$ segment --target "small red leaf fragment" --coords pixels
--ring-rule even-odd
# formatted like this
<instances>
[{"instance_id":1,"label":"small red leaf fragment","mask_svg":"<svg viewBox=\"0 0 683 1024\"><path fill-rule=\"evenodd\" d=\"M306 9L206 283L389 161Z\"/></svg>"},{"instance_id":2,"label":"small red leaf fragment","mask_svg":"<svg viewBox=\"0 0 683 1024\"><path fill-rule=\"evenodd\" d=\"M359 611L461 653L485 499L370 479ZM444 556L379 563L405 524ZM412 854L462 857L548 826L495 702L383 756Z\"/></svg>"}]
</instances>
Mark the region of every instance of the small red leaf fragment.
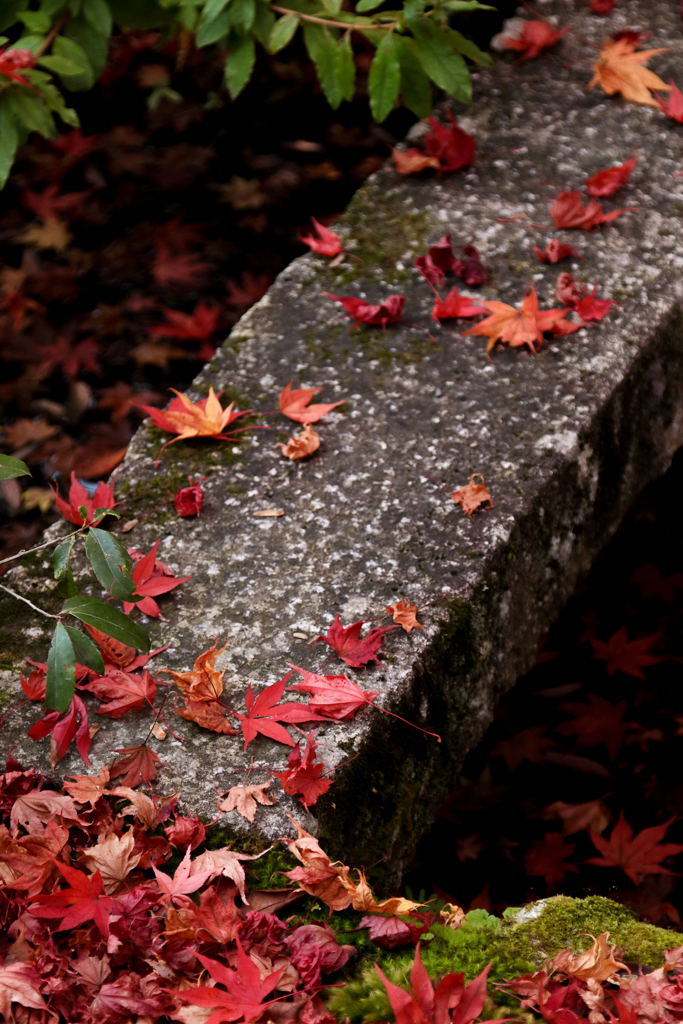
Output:
<instances>
[{"instance_id":1,"label":"small red leaf fragment","mask_svg":"<svg viewBox=\"0 0 683 1024\"><path fill-rule=\"evenodd\" d=\"M654 97L662 110L666 115L679 123L683 123L683 95L671 78L670 85L669 103L665 104L663 100L654 92Z\"/></svg>"},{"instance_id":2,"label":"small red leaf fragment","mask_svg":"<svg viewBox=\"0 0 683 1024\"><path fill-rule=\"evenodd\" d=\"M590 195L595 198L611 196L627 182L638 159L634 157L621 164L598 172L586 181L586 186Z\"/></svg>"},{"instance_id":3,"label":"small red leaf fragment","mask_svg":"<svg viewBox=\"0 0 683 1024\"><path fill-rule=\"evenodd\" d=\"M299 240L303 243L309 246L312 251L326 256L333 257L337 255L343 251L339 236L311 217L311 222L318 236L316 239L315 235L299 236Z\"/></svg>"},{"instance_id":4,"label":"small red leaf fragment","mask_svg":"<svg viewBox=\"0 0 683 1024\"><path fill-rule=\"evenodd\" d=\"M457 170L474 162L475 156L475 143L473 137L462 130L457 124L451 112L447 111L451 124L450 128L442 125L432 117L428 118L431 129L424 137L425 148L428 155L438 159L440 163L439 176L444 172Z\"/></svg>"},{"instance_id":5,"label":"small red leaf fragment","mask_svg":"<svg viewBox=\"0 0 683 1024\"><path fill-rule=\"evenodd\" d=\"M383 300L377 305L371 305L360 299L353 297L341 297L325 292L327 296L340 303L354 320L353 328L364 324L380 326L384 328L387 324L399 321L402 317L405 300L404 295L392 295Z\"/></svg>"},{"instance_id":6,"label":"small red leaf fragment","mask_svg":"<svg viewBox=\"0 0 683 1024\"><path fill-rule=\"evenodd\" d=\"M318 642L323 642L329 645L342 660L351 667L361 667L374 660L381 664L377 654L382 644L384 634L397 627L377 627L370 630L362 640L359 633L366 620L360 620L347 627L342 626L338 614L326 634L320 636L313 641L310 646Z\"/></svg>"},{"instance_id":7,"label":"small red leaf fragment","mask_svg":"<svg viewBox=\"0 0 683 1024\"><path fill-rule=\"evenodd\" d=\"M582 259L584 258L580 251L571 245L561 243L555 239L551 239L547 244L545 250L541 250L539 246L533 246L533 250L536 256L540 261L554 264L565 258L572 256Z\"/></svg>"}]
</instances>

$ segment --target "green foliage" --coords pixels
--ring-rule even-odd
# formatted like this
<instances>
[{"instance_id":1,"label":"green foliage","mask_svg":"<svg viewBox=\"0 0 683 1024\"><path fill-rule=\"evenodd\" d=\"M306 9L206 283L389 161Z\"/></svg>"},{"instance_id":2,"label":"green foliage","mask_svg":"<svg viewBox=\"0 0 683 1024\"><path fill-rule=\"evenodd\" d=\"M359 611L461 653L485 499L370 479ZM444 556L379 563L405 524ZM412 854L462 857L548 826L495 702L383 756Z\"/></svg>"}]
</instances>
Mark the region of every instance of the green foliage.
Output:
<instances>
[{"instance_id":1,"label":"green foliage","mask_svg":"<svg viewBox=\"0 0 683 1024\"><path fill-rule=\"evenodd\" d=\"M0 454L0 480L5 480L20 477L26 475L32 475L27 465L19 459L8 455ZM2 131L2 126L0 123L0 134Z\"/></svg>"},{"instance_id":2,"label":"green foliage","mask_svg":"<svg viewBox=\"0 0 683 1024\"><path fill-rule=\"evenodd\" d=\"M272 5L266 0L34 0L5 0L0 6L0 31L8 33L4 60L0 65L0 189L5 185L18 148L33 131L54 140L62 126L78 127L77 113L67 106L59 87L72 92L89 90L96 84L106 63L110 34L123 28L160 30L159 47L181 32L193 32L198 48L215 47L225 56L224 85L232 99L238 96L251 78L256 59L256 42L272 54L285 48L301 27L308 55L313 62L326 99L334 109L354 97L355 85L352 33L361 33L377 48L369 73L369 96L373 118L383 122L399 100L421 118L431 109L432 83L465 103L471 96L469 72L464 59L490 65L490 57L448 25L452 12L493 9L475 0L408 0L396 9L378 11L384 0L358 0L353 11L341 10L341 0L286 0ZM164 95L178 99L178 93L167 86L149 96L152 106Z\"/></svg>"}]
</instances>

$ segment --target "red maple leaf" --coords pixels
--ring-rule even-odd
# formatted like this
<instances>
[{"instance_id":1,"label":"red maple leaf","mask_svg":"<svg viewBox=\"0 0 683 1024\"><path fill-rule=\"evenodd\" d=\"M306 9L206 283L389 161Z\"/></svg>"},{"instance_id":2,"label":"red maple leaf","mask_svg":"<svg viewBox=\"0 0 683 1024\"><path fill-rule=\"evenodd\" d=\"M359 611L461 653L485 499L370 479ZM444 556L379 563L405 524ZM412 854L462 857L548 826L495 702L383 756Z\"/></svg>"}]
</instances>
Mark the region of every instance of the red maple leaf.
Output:
<instances>
[{"instance_id":1,"label":"red maple leaf","mask_svg":"<svg viewBox=\"0 0 683 1024\"><path fill-rule=\"evenodd\" d=\"M134 788L143 781L149 785L155 780L157 773L157 764L164 765L156 753L144 744L119 749L115 752L124 756L113 762L109 769L111 780L123 774L122 785L129 788Z\"/></svg>"},{"instance_id":2,"label":"red maple leaf","mask_svg":"<svg viewBox=\"0 0 683 1024\"><path fill-rule=\"evenodd\" d=\"M593 658L607 662L606 668L609 676L613 675L617 670L637 678L646 679L641 669L667 659L663 656L658 656L647 653L654 643L661 635L661 631L629 642L626 628L624 625L612 635L607 642L591 637L590 641L594 651Z\"/></svg>"},{"instance_id":3,"label":"red maple leaf","mask_svg":"<svg viewBox=\"0 0 683 1024\"><path fill-rule=\"evenodd\" d=\"M309 246L312 251L323 255L332 257L337 255L342 252L342 246L338 235L327 228L311 217L311 222L319 237L317 238L313 235L303 236L299 236L299 240L303 243Z\"/></svg>"},{"instance_id":4,"label":"red maple leaf","mask_svg":"<svg viewBox=\"0 0 683 1024\"><path fill-rule=\"evenodd\" d=\"M88 756L91 739L89 731L87 711L83 702L78 696L74 695L69 708L66 712L53 711L47 712L45 716L32 726L27 734L34 740L42 739L51 733L51 764L53 768L66 753L71 742L75 737L78 751L87 768L91 767Z\"/></svg>"},{"instance_id":5,"label":"red maple leaf","mask_svg":"<svg viewBox=\"0 0 683 1024\"><path fill-rule=\"evenodd\" d=\"M331 720L350 720L360 708L366 705L374 706L374 698L383 691L363 691L357 683L346 676L319 675L291 665L303 677L303 681L287 688L291 690L313 694L308 706Z\"/></svg>"},{"instance_id":6,"label":"red maple leaf","mask_svg":"<svg viewBox=\"0 0 683 1024\"><path fill-rule=\"evenodd\" d=\"M344 404L344 400L333 403L308 405L312 396L324 389L320 388L301 388L291 391L292 379L279 395L279 403L280 411L290 419L303 424L308 424L316 422L333 409L340 405Z\"/></svg>"},{"instance_id":7,"label":"red maple leaf","mask_svg":"<svg viewBox=\"0 0 683 1024\"><path fill-rule=\"evenodd\" d=\"M367 620L360 620L347 627L342 626L338 614L326 634L319 636L309 646L319 642L324 642L347 664L352 667L361 667L374 660L382 664L377 654L382 644L384 634L392 629L399 628L395 625L373 628L360 640L360 632L362 627Z\"/></svg>"},{"instance_id":8,"label":"red maple leaf","mask_svg":"<svg viewBox=\"0 0 683 1024\"><path fill-rule=\"evenodd\" d=\"M457 287L454 287L443 300L438 295L432 311L432 319L439 322L443 319L450 318L469 317L486 313L486 309L464 296L459 295Z\"/></svg>"},{"instance_id":9,"label":"red maple leaf","mask_svg":"<svg viewBox=\"0 0 683 1024\"><path fill-rule=\"evenodd\" d=\"M308 736L306 746L302 754L300 744L294 748L288 757L288 769L282 772L271 771L271 774L278 778L286 793L290 795L299 795L302 803L307 809L315 804L318 798L326 792L332 784L332 779L322 777L325 766L322 762L316 762L316 748L320 745L315 742L316 730L312 730Z\"/></svg>"},{"instance_id":10,"label":"red maple leaf","mask_svg":"<svg viewBox=\"0 0 683 1024\"><path fill-rule=\"evenodd\" d=\"M568 702L559 705L559 709L574 716L574 720L563 723L556 727L556 731L564 735L576 735L577 746L591 746L606 742L609 758L613 761L622 744L627 729L639 728L638 723L622 721L627 704L625 699L614 705L599 695L587 693L588 704Z\"/></svg>"},{"instance_id":11,"label":"red maple leaf","mask_svg":"<svg viewBox=\"0 0 683 1024\"><path fill-rule=\"evenodd\" d=\"M37 193L27 188L21 193L21 203L45 222L58 219L58 214L63 211L77 207L85 196L90 195L89 191L74 192L58 195L59 186L55 184L46 187L42 193Z\"/></svg>"},{"instance_id":12,"label":"red maple leaf","mask_svg":"<svg viewBox=\"0 0 683 1024\"><path fill-rule=\"evenodd\" d=\"M469 1024L481 1014L487 994L486 980L490 964L466 986L464 973L452 973L445 976L435 990L422 963L418 943L411 973L411 992L406 991L388 980L376 964L375 968L385 987L397 1024Z\"/></svg>"},{"instance_id":13,"label":"red maple leaf","mask_svg":"<svg viewBox=\"0 0 683 1024\"><path fill-rule=\"evenodd\" d=\"M84 339L74 346L60 335L53 344L43 346L40 351L42 364L58 364L69 381L75 377L83 370L101 376L101 368L98 361L99 347L98 343L91 337Z\"/></svg>"},{"instance_id":14,"label":"red maple leaf","mask_svg":"<svg viewBox=\"0 0 683 1024\"><path fill-rule=\"evenodd\" d=\"M626 183L638 159L634 157L617 166L606 169L597 173L585 181L589 194L595 198L611 196Z\"/></svg>"},{"instance_id":15,"label":"red maple leaf","mask_svg":"<svg viewBox=\"0 0 683 1024\"><path fill-rule=\"evenodd\" d=\"M45 310L41 304L27 296L19 290L12 290L7 292L0 302L0 309L8 312L12 318L14 329L17 331L21 330L24 326L26 315L29 311L39 312Z\"/></svg>"},{"instance_id":16,"label":"red maple leaf","mask_svg":"<svg viewBox=\"0 0 683 1024\"><path fill-rule=\"evenodd\" d=\"M595 200L591 200L584 209L582 203L581 194L578 192L562 191L550 207L550 213L557 228L576 228L588 231L604 223L611 222L623 213L638 208L629 207L605 213Z\"/></svg>"},{"instance_id":17,"label":"red maple leaf","mask_svg":"<svg viewBox=\"0 0 683 1024\"><path fill-rule=\"evenodd\" d=\"M432 129L424 136L425 149L428 155L441 161L438 176L447 171L454 171L473 163L475 158L475 143L473 137L462 130L457 124L450 110L447 111L451 124L450 128L440 124L432 117L427 118Z\"/></svg>"},{"instance_id":18,"label":"red maple leaf","mask_svg":"<svg viewBox=\"0 0 683 1024\"><path fill-rule=\"evenodd\" d=\"M576 848L576 844L565 844L562 832L546 833L543 840L536 839L525 856L525 869L528 875L544 877L548 889L561 881L568 871L578 872L578 868L574 865L564 863L565 858L571 856Z\"/></svg>"},{"instance_id":19,"label":"red maple leaf","mask_svg":"<svg viewBox=\"0 0 683 1024\"><path fill-rule=\"evenodd\" d=\"M489 757L503 756L508 770L514 770L524 760L537 764L543 764L547 750L557 748L558 744L550 738L542 735L546 727L543 725L529 727L517 733L509 740L500 741L490 753Z\"/></svg>"},{"instance_id":20,"label":"red maple leaf","mask_svg":"<svg viewBox=\"0 0 683 1024\"><path fill-rule=\"evenodd\" d=\"M22 76L16 73L19 69L26 68L30 69L36 66L37 57L30 51L23 49L12 49L7 45L0 49L0 76L5 76L13 81L30 89L34 89Z\"/></svg>"},{"instance_id":21,"label":"red maple leaf","mask_svg":"<svg viewBox=\"0 0 683 1024\"><path fill-rule=\"evenodd\" d=\"M68 865L62 864L55 860L55 865L67 881L70 887L48 895L40 895L35 903L31 904L29 908L31 914L36 917L51 919L63 918L56 931L69 930L89 920L93 920L104 938L108 940L110 914L118 907L118 901L110 896L103 896L103 879L98 869L91 877Z\"/></svg>"},{"instance_id":22,"label":"red maple leaf","mask_svg":"<svg viewBox=\"0 0 683 1024\"><path fill-rule=\"evenodd\" d=\"M547 244L545 250L541 250L538 246L533 246L533 250L536 256L540 261L554 264L567 257L574 256L580 259L584 258L580 251L573 246L561 243L555 239L551 239Z\"/></svg>"},{"instance_id":23,"label":"red maple leaf","mask_svg":"<svg viewBox=\"0 0 683 1024\"><path fill-rule=\"evenodd\" d=\"M481 262L478 250L472 245L460 246L465 258L455 259L453 267L453 272L459 277L463 279L468 286L473 286L485 283L489 278L490 275L488 270Z\"/></svg>"},{"instance_id":24,"label":"red maple leaf","mask_svg":"<svg viewBox=\"0 0 683 1024\"><path fill-rule=\"evenodd\" d=\"M246 715L236 712L236 717L241 721L241 727L245 740L245 751L250 742L260 733L282 743L294 746L294 742L288 732L279 722L283 721L294 723L309 721L322 721L323 719L307 705L297 702L277 705L284 692L285 684L291 675L291 671L281 680L264 688L255 699L250 682L245 699Z\"/></svg>"},{"instance_id":25,"label":"red maple leaf","mask_svg":"<svg viewBox=\"0 0 683 1024\"><path fill-rule=\"evenodd\" d=\"M235 434L244 431L235 431L225 434L224 430L240 417L250 415L251 409L242 412L234 411L234 401L224 410L219 401L222 391L216 395L210 386L208 397L193 404L186 395L171 389L176 395L166 410L160 410L150 406L141 405L137 406L146 412L156 426L167 432L179 435L162 447L156 465L166 447L180 440L198 437L210 437L221 440L238 440Z\"/></svg>"},{"instance_id":26,"label":"red maple leaf","mask_svg":"<svg viewBox=\"0 0 683 1024\"><path fill-rule=\"evenodd\" d=\"M590 0L589 5L590 9L595 13L601 15L608 15L612 10L618 0Z\"/></svg>"},{"instance_id":27,"label":"red maple leaf","mask_svg":"<svg viewBox=\"0 0 683 1024\"><path fill-rule=\"evenodd\" d=\"M556 292L557 299L576 312L583 321L595 320L601 321L613 305L620 305L613 300L595 298L598 285L597 281L591 293L584 285L578 284L569 273L565 272L558 276Z\"/></svg>"},{"instance_id":28,"label":"red maple leaf","mask_svg":"<svg viewBox=\"0 0 683 1024\"><path fill-rule=\"evenodd\" d=\"M193 866L190 860L191 849L189 844L185 856L176 869L173 878L164 872L159 871L153 864L152 866L161 895L162 902L174 902L183 906L191 903L187 895L194 892L202 886L212 873L212 870L199 871L195 874L191 874Z\"/></svg>"},{"instance_id":29,"label":"red maple leaf","mask_svg":"<svg viewBox=\"0 0 683 1024\"><path fill-rule=\"evenodd\" d=\"M450 233L441 238L435 245L430 247L426 255L418 257L414 260L414 265L430 285L439 287L443 285L446 273L453 271L456 262L451 241Z\"/></svg>"},{"instance_id":30,"label":"red maple leaf","mask_svg":"<svg viewBox=\"0 0 683 1024\"><path fill-rule=\"evenodd\" d=\"M98 710L98 714L104 714L116 719L133 710L141 710L145 704L152 704L156 695L156 687L155 682L148 671L143 670L142 676L132 674L117 668L109 668L105 675L93 679L81 687L93 693L101 700L109 700L108 704L102 704Z\"/></svg>"},{"instance_id":31,"label":"red maple leaf","mask_svg":"<svg viewBox=\"0 0 683 1024\"><path fill-rule=\"evenodd\" d=\"M236 285L231 282L227 282L226 293L226 304L237 307L249 307L261 299L268 289L271 282L271 275L267 271L257 277L249 271L245 271L241 277L240 284Z\"/></svg>"},{"instance_id":32,"label":"red maple leaf","mask_svg":"<svg viewBox=\"0 0 683 1024\"><path fill-rule=\"evenodd\" d=\"M159 286L166 287L175 284L180 284L188 286L196 286L199 281L210 268L210 264L197 261L197 256L186 254L172 255L167 245L160 243L156 248L156 256L152 265L152 275Z\"/></svg>"},{"instance_id":33,"label":"red maple leaf","mask_svg":"<svg viewBox=\"0 0 683 1024\"><path fill-rule=\"evenodd\" d=\"M619 820L613 829L608 841L592 831L590 834L593 844L603 856L589 859L586 863L608 867L620 867L637 886L641 875L663 874L674 875L674 872L662 866L661 861L667 857L676 855L683 851L683 845L660 842L674 818L660 825L642 830L634 836L632 829L625 820L622 810Z\"/></svg>"},{"instance_id":34,"label":"red maple leaf","mask_svg":"<svg viewBox=\"0 0 683 1024\"><path fill-rule=\"evenodd\" d=\"M628 583L639 586L642 596L647 600L655 597L660 597L670 606L677 591L683 588L683 573L675 573L663 578L658 568L649 563L645 563L633 571Z\"/></svg>"},{"instance_id":35,"label":"red maple leaf","mask_svg":"<svg viewBox=\"0 0 683 1024\"><path fill-rule=\"evenodd\" d=\"M261 1016L267 1006L277 1002L285 996L264 1002L265 998L275 989L283 969L267 974L261 981L261 972L252 959L244 952L239 937L236 937L237 951L237 969L233 970L216 961L197 952L194 954L208 971L214 981L224 986L227 991L217 987L199 986L195 989L173 992L177 999L186 1004L210 1008L216 1010L207 1019L206 1024L218 1024L242 1019L247 1024Z\"/></svg>"},{"instance_id":36,"label":"red maple leaf","mask_svg":"<svg viewBox=\"0 0 683 1024\"><path fill-rule=\"evenodd\" d=\"M63 158L70 163L74 163L95 150L101 137L98 133L84 137L81 128L75 128L69 132L61 134L54 140L48 140L48 144L59 151Z\"/></svg>"},{"instance_id":37,"label":"red maple leaf","mask_svg":"<svg viewBox=\"0 0 683 1024\"><path fill-rule=\"evenodd\" d=\"M193 245L205 245L205 238L202 229L203 225L182 223L182 216L178 215L163 224L155 226L154 231L155 246L166 246L178 253L184 253Z\"/></svg>"},{"instance_id":38,"label":"red maple leaf","mask_svg":"<svg viewBox=\"0 0 683 1024\"><path fill-rule=\"evenodd\" d=\"M156 563L156 556L161 537L159 538L147 554L136 563L131 574L136 585L135 594L142 596L143 600L137 603L124 602L123 607L126 614L136 607L143 613L156 618L162 618L160 610L153 598L171 590L193 577L176 578L166 575L154 575Z\"/></svg>"},{"instance_id":39,"label":"red maple leaf","mask_svg":"<svg viewBox=\"0 0 683 1024\"><path fill-rule=\"evenodd\" d=\"M188 314L162 306L160 307L167 319L167 323L152 327L149 333L156 337L173 337L181 339L202 340L206 339L216 331L220 315L219 307L209 307L201 299L192 314Z\"/></svg>"},{"instance_id":40,"label":"red maple leaf","mask_svg":"<svg viewBox=\"0 0 683 1024\"><path fill-rule=\"evenodd\" d=\"M385 327L389 323L394 323L401 319L406 298L402 295L392 295L383 300L377 305L371 305L360 299L353 297L341 297L325 292L328 297L342 304L354 321L352 329L364 323L370 325Z\"/></svg>"},{"instance_id":41,"label":"red maple leaf","mask_svg":"<svg viewBox=\"0 0 683 1024\"><path fill-rule=\"evenodd\" d=\"M654 97L662 110L665 114L679 123L683 124L683 94L674 83L672 78L670 82L671 89L669 95L669 100L668 105L654 92Z\"/></svg>"},{"instance_id":42,"label":"red maple leaf","mask_svg":"<svg viewBox=\"0 0 683 1024\"><path fill-rule=\"evenodd\" d=\"M518 36L500 36L500 43L506 48L521 51L519 63L537 57L545 49L553 45L567 32L566 28L557 31L547 22L539 20L526 20L520 27Z\"/></svg>"}]
</instances>

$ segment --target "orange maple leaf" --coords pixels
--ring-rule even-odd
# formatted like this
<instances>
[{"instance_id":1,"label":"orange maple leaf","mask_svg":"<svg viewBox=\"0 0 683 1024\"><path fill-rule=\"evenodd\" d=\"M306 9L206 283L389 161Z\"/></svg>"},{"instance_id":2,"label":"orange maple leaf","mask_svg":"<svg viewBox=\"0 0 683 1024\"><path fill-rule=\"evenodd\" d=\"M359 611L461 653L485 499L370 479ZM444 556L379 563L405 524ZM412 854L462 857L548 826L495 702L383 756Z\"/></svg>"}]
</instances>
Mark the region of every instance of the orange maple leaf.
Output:
<instances>
[{"instance_id":1,"label":"orange maple leaf","mask_svg":"<svg viewBox=\"0 0 683 1024\"><path fill-rule=\"evenodd\" d=\"M480 507L483 503L488 502L491 509L494 505L490 494L485 485L484 475L476 473L472 475L468 484L458 489L451 494L452 500L457 504L461 504L464 512L470 519L474 511ZM481 483L474 483L476 477L480 477Z\"/></svg>"},{"instance_id":2,"label":"orange maple leaf","mask_svg":"<svg viewBox=\"0 0 683 1024\"><path fill-rule=\"evenodd\" d=\"M528 346L531 352L535 354L542 344L544 332L563 334L578 329L578 325L570 324L565 318L570 309L539 310L537 291L533 287L525 297L519 310L508 304L496 301L482 301L481 305L492 314L462 334L464 336L472 334L486 336L490 339L486 349L488 353L498 340L513 347Z\"/></svg>"},{"instance_id":3,"label":"orange maple leaf","mask_svg":"<svg viewBox=\"0 0 683 1024\"><path fill-rule=\"evenodd\" d=\"M396 171L402 175L406 175L418 173L427 168L440 169L440 161L438 157L428 155L417 148L413 148L403 152L394 148L392 154L394 160Z\"/></svg>"},{"instance_id":4,"label":"orange maple leaf","mask_svg":"<svg viewBox=\"0 0 683 1024\"><path fill-rule=\"evenodd\" d=\"M425 629L416 619L417 611L417 606L409 602L404 598L393 605L388 606L386 610L387 614L391 614L394 622L400 625L409 634L413 628Z\"/></svg>"},{"instance_id":5,"label":"orange maple leaf","mask_svg":"<svg viewBox=\"0 0 683 1024\"><path fill-rule=\"evenodd\" d=\"M317 450L320 446L320 437L313 429L309 423L306 423L304 431L296 437L290 437L288 444L279 443L278 445L281 449L284 456L293 461L303 459Z\"/></svg>"},{"instance_id":6,"label":"orange maple leaf","mask_svg":"<svg viewBox=\"0 0 683 1024\"><path fill-rule=\"evenodd\" d=\"M598 60L594 65L594 77L586 88L590 89L598 83L607 95L612 95L619 92L629 101L654 107L658 105L649 90L667 90L671 89L657 75L641 65L653 56L666 52L668 47L635 52L635 42L627 37L618 40L606 39L600 51Z\"/></svg>"},{"instance_id":7,"label":"orange maple leaf","mask_svg":"<svg viewBox=\"0 0 683 1024\"><path fill-rule=\"evenodd\" d=\"M167 446L177 441L197 437L211 437L221 440L237 440L235 434L243 431L232 432L226 435L223 431L239 417L249 415L252 411L233 412L234 401L224 410L220 404L219 397L210 386L208 397L193 404L186 395L171 389L178 396L170 404L167 410L161 410L149 406L139 405L161 430L179 435L162 447L155 465L158 465L159 458Z\"/></svg>"},{"instance_id":8,"label":"orange maple leaf","mask_svg":"<svg viewBox=\"0 0 683 1024\"><path fill-rule=\"evenodd\" d=\"M604 982L619 970L628 968L624 963L617 961L614 955L617 946L606 947L610 932L606 932L594 939L593 947L576 956L568 949L561 950L552 960L547 960L544 969L549 975L552 971L559 970L581 981Z\"/></svg>"},{"instance_id":9,"label":"orange maple leaf","mask_svg":"<svg viewBox=\"0 0 683 1024\"><path fill-rule=\"evenodd\" d=\"M247 785L233 787L227 792L220 794L221 798L227 795L227 799L218 801L218 810L225 812L234 810L253 824L258 803L266 806L273 805L275 801L273 796L265 791L271 784L271 779L264 784L247 786Z\"/></svg>"},{"instance_id":10,"label":"orange maple leaf","mask_svg":"<svg viewBox=\"0 0 683 1024\"><path fill-rule=\"evenodd\" d=\"M632 829L625 820L623 811L621 811L619 820L612 831L609 841L591 832L592 843L603 856L588 859L586 863L601 866L619 867L637 886L640 875L667 874L673 876L674 872L660 864L667 857L676 855L683 851L683 845L668 843L659 844L674 819L672 818L660 825L644 829L634 836Z\"/></svg>"},{"instance_id":11,"label":"orange maple leaf","mask_svg":"<svg viewBox=\"0 0 683 1024\"><path fill-rule=\"evenodd\" d=\"M175 710L178 715L186 720L194 722L201 727L220 733L228 735L237 735L237 730L234 729L218 701L196 700L185 697L185 703L182 708L175 704Z\"/></svg>"},{"instance_id":12,"label":"orange maple leaf","mask_svg":"<svg viewBox=\"0 0 683 1024\"><path fill-rule=\"evenodd\" d=\"M307 405L310 399L323 388L309 388L291 389L292 381L290 381L281 392L279 400L280 411L289 418L302 424L308 424L316 422L338 405L344 404L344 400L335 403Z\"/></svg>"},{"instance_id":13,"label":"orange maple leaf","mask_svg":"<svg viewBox=\"0 0 683 1024\"><path fill-rule=\"evenodd\" d=\"M213 701L220 697L223 691L223 679L224 671L220 672L214 667L216 659L227 648L227 643L217 650L217 639L213 647L200 655L195 661L192 671L183 673L170 670L161 670L161 674L170 674L183 697L195 702L203 702Z\"/></svg>"}]
</instances>

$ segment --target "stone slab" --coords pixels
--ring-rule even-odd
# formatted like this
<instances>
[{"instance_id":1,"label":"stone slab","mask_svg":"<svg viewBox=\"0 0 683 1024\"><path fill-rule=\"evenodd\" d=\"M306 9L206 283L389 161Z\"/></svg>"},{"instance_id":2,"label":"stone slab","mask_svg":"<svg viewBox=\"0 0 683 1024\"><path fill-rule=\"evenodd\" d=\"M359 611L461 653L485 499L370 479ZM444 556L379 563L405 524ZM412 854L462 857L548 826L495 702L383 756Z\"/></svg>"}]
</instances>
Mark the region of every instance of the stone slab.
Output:
<instances>
[{"instance_id":1,"label":"stone slab","mask_svg":"<svg viewBox=\"0 0 683 1024\"><path fill-rule=\"evenodd\" d=\"M179 574L194 577L162 603L166 622L149 624L154 644L172 644L157 665L186 671L214 637L231 641L223 658L227 701L240 702L249 680L260 686L280 679L289 661L314 670L326 659L323 647L307 647L340 614L343 623L378 616L402 594L417 604L426 630L386 635L384 665L348 672L366 688L382 689L384 706L444 736L440 744L369 708L349 723L321 727L322 756L330 767L346 761L328 795L307 815L298 803L279 792L274 808L259 808L252 835L269 840L291 829L284 812L292 813L347 862L369 865L386 856L389 875L398 877L461 765L488 725L497 699L533 662L537 643L643 486L665 470L683 438L682 224L681 128L658 111L585 90L591 71L585 59L608 32L632 26L650 31L646 46L672 48L650 64L665 80L679 71L683 52L679 11L666 1L630 0L607 18L595 17L581 0L550 0L537 8L573 27L554 53L520 66L508 56L474 75L474 101L468 110L456 110L461 125L477 137L477 166L445 178L400 179L388 164L361 189L337 227L346 247L362 259L333 269L313 254L294 261L243 319L188 393L195 399L214 387L242 407L270 413L285 383L324 387L320 400L348 402L321 422L322 449L306 463L287 463L273 445L283 435L257 430L243 446L207 441L173 445L153 469L162 435L144 425L133 440L119 478L127 517L154 507L191 474L205 475L206 504L199 519L179 519L167 510L149 516L127 538L144 551L161 535L160 557ZM485 356L485 339L460 336L464 321L430 324L431 293L412 267L413 259L449 230L456 244L476 243L493 279L474 295L518 304L529 281L549 308L559 270L567 268L622 304L602 324L545 344L539 356L508 350ZM177 719L184 742L151 743L168 766L160 778L163 790L181 789L186 804L212 819L216 806L213 786L223 791L238 782L253 750L255 767L281 767L287 751L270 741L255 741L245 756L239 739L214 735ZM555 237L581 247L586 260L555 267L538 264L530 248L551 235L512 218L547 224L549 200L563 187L577 188L595 171L626 159L635 146L640 157L628 186L604 205L639 207L596 233L558 232ZM352 331L325 291L377 300L396 291L405 295L408 325ZM44 626L9 598L2 603L10 665L25 653L45 658ZM113 722L105 718L91 748L95 767L147 734L147 718L136 715ZM467 519L448 495L477 471L484 474L496 507ZM44 762L45 752L23 736L36 711L25 706L3 727L20 760ZM6 579L51 600L36 576L38 557ZM238 833L249 827L233 811L220 824ZM280 519L255 519L255 510L283 508ZM17 690L16 674L6 673L6 700ZM79 760L68 756L63 770L79 771Z\"/></svg>"}]
</instances>

